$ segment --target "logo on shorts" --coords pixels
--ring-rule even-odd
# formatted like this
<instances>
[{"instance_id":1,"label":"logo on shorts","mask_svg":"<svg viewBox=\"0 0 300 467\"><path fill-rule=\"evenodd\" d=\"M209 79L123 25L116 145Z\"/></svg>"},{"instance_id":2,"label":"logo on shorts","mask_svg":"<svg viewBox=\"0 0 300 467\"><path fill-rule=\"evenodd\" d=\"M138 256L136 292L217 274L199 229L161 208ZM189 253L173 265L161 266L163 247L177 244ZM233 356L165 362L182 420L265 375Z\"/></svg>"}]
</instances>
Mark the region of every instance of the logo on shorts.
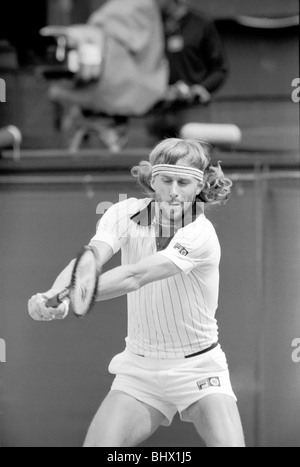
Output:
<instances>
[{"instance_id":1,"label":"logo on shorts","mask_svg":"<svg viewBox=\"0 0 300 467\"><path fill-rule=\"evenodd\" d=\"M200 391L203 390L207 389L210 387L221 387L221 383L219 377L211 377L213 378L208 378L197 382L198 387Z\"/></svg>"},{"instance_id":2,"label":"logo on shorts","mask_svg":"<svg viewBox=\"0 0 300 467\"><path fill-rule=\"evenodd\" d=\"M187 250L178 243L174 246L175 250L176 248L182 256L186 256L190 253Z\"/></svg>"}]
</instances>

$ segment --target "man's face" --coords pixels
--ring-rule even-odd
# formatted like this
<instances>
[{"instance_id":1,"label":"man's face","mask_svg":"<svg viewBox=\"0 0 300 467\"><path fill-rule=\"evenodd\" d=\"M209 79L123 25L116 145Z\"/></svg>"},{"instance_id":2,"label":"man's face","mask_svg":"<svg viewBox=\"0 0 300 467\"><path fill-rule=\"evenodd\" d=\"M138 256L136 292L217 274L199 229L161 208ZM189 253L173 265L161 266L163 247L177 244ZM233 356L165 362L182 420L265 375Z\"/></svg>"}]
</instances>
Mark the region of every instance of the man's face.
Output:
<instances>
[{"instance_id":1,"label":"man's face","mask_svg":"<svg viewBox=\"0 0 300 467\"><path fill-rule=\"evenodd\" d=\"M156 194L156 200L159 204L161 212L165 220L174 220L174 222L181 220L183 213L186 213L191 210L197 195L201 193L202 185L195 178L187 176L176 175L160 174L155 177L153 181L153 188Z\"/></svg>"}]
</instances>

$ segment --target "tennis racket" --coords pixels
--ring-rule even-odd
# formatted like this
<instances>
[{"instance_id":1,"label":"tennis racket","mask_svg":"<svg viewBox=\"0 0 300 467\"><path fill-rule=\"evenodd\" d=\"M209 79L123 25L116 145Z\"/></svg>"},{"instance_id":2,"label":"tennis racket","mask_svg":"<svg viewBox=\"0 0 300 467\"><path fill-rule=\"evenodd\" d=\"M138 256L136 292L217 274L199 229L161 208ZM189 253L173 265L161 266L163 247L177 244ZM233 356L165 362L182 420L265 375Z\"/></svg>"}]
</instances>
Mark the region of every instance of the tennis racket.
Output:
<instances>
[{"instance_id":1,"label":"tennis racket","mask_svg":"<svg viewBox=\"0 0 300 467\"><path fill-rule=\"evenodd\" d=\"M71 303L74 314L78 317L83 317L91 310L96 298L99 280L102 271L98 253L96 249L90 246L85 246L77 258L72 274L71 282L69 286L59 294L47 302L47 307L56 308L67 298L69 298Z\"/></svg>"}]
</instances>

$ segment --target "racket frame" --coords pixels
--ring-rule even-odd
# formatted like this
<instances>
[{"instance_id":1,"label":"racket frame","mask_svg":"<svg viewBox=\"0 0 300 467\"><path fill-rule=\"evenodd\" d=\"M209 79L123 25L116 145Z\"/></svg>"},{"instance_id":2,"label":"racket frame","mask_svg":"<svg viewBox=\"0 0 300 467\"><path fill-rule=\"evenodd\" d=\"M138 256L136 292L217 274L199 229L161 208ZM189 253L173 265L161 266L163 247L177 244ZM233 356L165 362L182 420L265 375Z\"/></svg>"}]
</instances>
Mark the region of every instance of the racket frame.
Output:
<instances>
[{"instance_id":1,"label":"racket frame","mask_svg":"<svg viewBox=\"0 0 300 467\"><path fill-rule=\"evenodd\" d=\"M83 255L88 251L92 252L95 258L96 264L96 276L95 284L89 307L87 311L83 314L76 313L72 305L72 311L77 318L84 318L91 310L95 302L96 297L98 288L99 280L102 270L100 264L100 260L98 251L94 246L88 245L90 246L84 246L81 251L77 256L72 272L71 281L70 285L61 292L56 296L49 300L48 299L47 305L50 309L51 307L55 308L58 307L67 297L72 304L72 292L76 286L77 270Z\"/></svg>"},{"instance_id":2,"label":"racket frame","mask_svg":"<svg viewBox=\"0 0 300 467\"><path fill-rule=\"evenodd\" d=\"M102 271L100 264L100 260L98 251L94 246L88 245L90 246L84 246L80 253L77 257L72 273L71 282L70 286L68 288L68 292L69 290L68 296L72 304L72 292L76 286L76 277L77 277L76 273L77 269L82 257L86 251L91 251L95 257L96 265L96 277L95 284L93 292L88 309L84 314L77 314L72 305L72 307L73 314L78 318L84 318L88 314L89 314L93 307L97 294L100 276Z\"/></svg>"}]
</instances>

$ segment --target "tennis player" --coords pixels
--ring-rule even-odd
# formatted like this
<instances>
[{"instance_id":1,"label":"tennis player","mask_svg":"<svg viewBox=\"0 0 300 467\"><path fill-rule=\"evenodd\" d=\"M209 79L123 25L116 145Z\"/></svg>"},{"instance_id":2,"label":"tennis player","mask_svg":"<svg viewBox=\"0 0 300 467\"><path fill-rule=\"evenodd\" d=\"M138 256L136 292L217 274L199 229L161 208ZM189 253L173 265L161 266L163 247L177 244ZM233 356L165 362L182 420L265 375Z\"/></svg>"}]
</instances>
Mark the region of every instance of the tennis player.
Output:
<instances>
[{"instance_id":1,"label":"tennis player","mask_svg":"<svg viewBox=\"0 0 300 467\"><path fill-rule=\"evenodd\" d=\"M126 200L111 207L102 218L91 244L97 248L104 263L122 249L122 266L101 275L97 300L103 301L124 295L128 296L128 334L125 351L112 359L109 368L110 373L116 375L111 389L92 422L85 441L85 447L134 447L147 439L162 425L169 426L178 411L183 421L193 423L197 431L208 447L244 447L244 437L236 399L231 384L227 362L218 340L218 328L215 316L218 304L220 247L215 229L204 213L205 206L225 203L230 195L232 182L225 177L220 166L211 166L209 145L192 140L166 139L153 149L149 162L143 162L131 171L147 193L147 198ZM49 292L35 296L29 302L30 315L37 320L63 319L68 313L68 300L56 309L46 307L46 302L70 283L73 261L61 274Z\"/></svg>"}]
</instances>

